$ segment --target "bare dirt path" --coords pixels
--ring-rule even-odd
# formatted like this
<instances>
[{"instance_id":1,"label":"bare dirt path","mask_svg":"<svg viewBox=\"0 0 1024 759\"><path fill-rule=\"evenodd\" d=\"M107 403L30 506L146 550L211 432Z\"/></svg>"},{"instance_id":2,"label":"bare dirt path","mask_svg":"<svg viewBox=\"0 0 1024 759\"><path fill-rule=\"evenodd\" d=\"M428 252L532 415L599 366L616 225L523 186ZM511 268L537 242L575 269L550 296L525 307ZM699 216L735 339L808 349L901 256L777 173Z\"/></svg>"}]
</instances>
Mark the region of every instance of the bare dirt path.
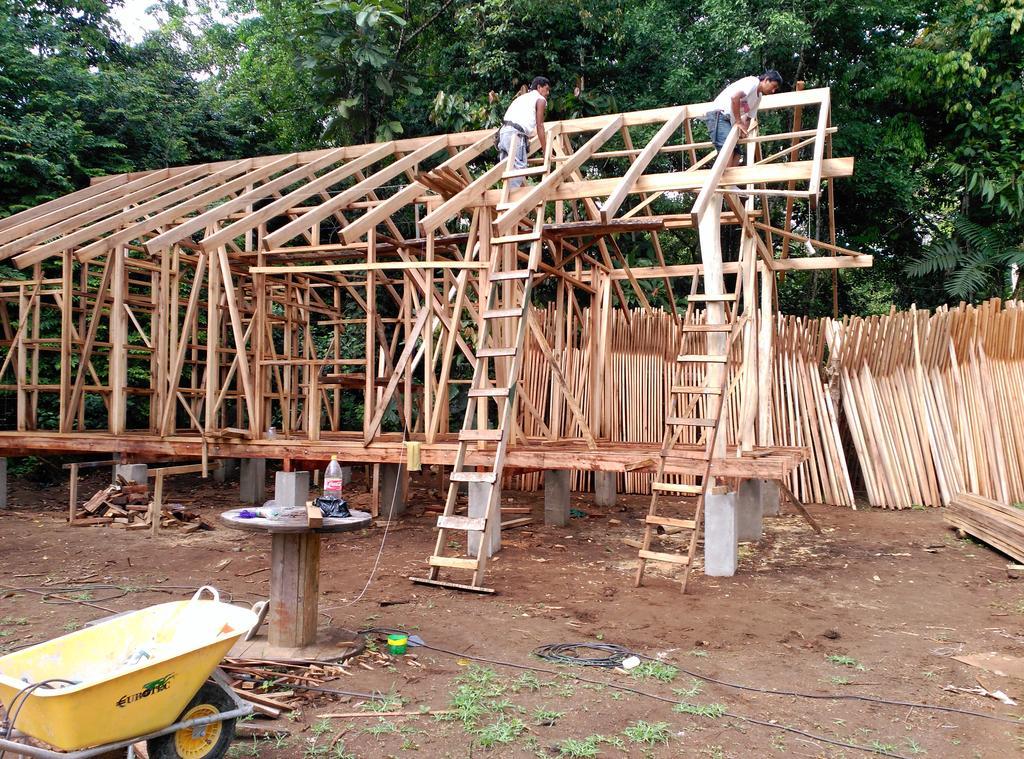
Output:
<instances>
[{"instance_id":1,"label":"bare dirt path","mask_svg":"<svg viewBox=\"0 0 1024 759\"><path fill-rule=\"evenodd\" d=\"M356 604L381 544L382 529L324 539L320 623L350 628L385 627L413 631L434 647L555 670L562 674L533 673L419 648L415 664L402 658L369 670L358 668L337 687L395 693L394 711L461 709L447 721L424 716L321 719L322 714L360 711L359 701L310 700L290 719L277 720L287 737L239 741L232 749L233 756L290 757L536 756L849 757L869 755L780 729L781 725L898 756L1003 757L1024 754L1024 725L914 707L781 695L729 688L701 679L706 676L768 690L867 695L953 707L1016 720L1024 711L972 694L945 691L944 686L1000 688L1019 700L1024 698L1024 682L968 667L950 656L990 651L1024 656L1024 580L1008 580L1005 558L946 529L937 511L851 511L811 506L826 534L817 537L796 515L767 519L765 539L742 549L741 571L732 579L697 577L686 597L666 575L652 575L644 589L632 589L633 550L621 539L638 536L647 498L627 496L613 509L597 509L583 496L572 505L587 513L563 529L541 526L542 495L506 493L512 504L533 506L538 524L505 532L503 550L491 566L487 583L501 591L491 598L415 586L404 578L421 573L434 537L422 507L441 500L431 481L420 480L412 488L409 513L389 535L375 580ZM0 585L15 588L97 583L118 587L80 591L80 598L119 611L186 596L199 585L212 584L248 604L266 595L269 558L269 538L223 529L187 535L166 531L154 539L108 527L71 528L64 524L66 485L42 486L11 480L11 511L0 512ZM86 606L43 603L37 595L0 589L0 652L62 634L107 612ZM644 677L549 665L529 655L541 644L582 641L616 643L663 660L667 666L648 666ZM167 496L200 508L208 521L236 504L237 485L178 477ZM686 704L680 706L612 688L617 683ZM105 483L98 473L80 489L85 497ZM350 497L357 507L368 499L357 483ZM564 674L583 674L600 684L575 682Z\"/></svg>"}]
</instances>

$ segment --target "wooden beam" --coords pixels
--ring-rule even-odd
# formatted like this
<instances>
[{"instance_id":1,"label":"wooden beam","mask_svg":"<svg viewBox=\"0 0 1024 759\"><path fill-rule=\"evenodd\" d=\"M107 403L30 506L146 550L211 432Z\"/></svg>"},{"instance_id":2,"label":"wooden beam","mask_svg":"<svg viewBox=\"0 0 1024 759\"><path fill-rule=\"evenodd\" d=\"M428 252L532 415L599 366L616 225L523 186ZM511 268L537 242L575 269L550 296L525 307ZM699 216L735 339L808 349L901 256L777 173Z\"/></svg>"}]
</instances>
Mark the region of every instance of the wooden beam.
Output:
<instances>
[{"instance_id":1,"label":"wooden beam","mask_svg":"<svg viewBox=\"0 0 1024 759\"><path fill-rule=\"evenodd\" d=\"M668 120L639 154L624 176L619 184L604 203L601 209L602 220L607 223L613 218L638 178L642 175L650 163L687 117L688 111L687 106L681 106L673 117Z\"/></svg>"}]
</instances>

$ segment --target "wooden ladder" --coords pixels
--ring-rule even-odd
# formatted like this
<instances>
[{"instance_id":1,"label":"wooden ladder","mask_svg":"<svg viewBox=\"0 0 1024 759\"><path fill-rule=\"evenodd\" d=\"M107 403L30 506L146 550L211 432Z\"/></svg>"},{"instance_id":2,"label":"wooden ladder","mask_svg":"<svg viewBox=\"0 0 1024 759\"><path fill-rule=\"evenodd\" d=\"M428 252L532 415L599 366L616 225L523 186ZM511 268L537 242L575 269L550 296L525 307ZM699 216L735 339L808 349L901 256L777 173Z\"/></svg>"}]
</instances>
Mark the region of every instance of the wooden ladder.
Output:
<instances>
[{"instance_id":1,"label":"wooden ladder","mask_svg":"<svg viewBox=\"0 0 1024 759\"><path fill-rule=\"evenodd\" d=\"M738 302L742 289L741 276L737 276L735 292L716 295L697 292L702 275L696 275L693 281L682 328L683 353L679 355L674 369L666 420L666 430L659 456L658 468L651 484L651 499L644 530L635 582L638 588L642 583L647 561L660 561L684 566L681 588L685 594L690 571L696 555L706 497L710 493L716 494L725 490L713 486L712 463L716 456L728 396L729 356L735 336L739 333ZM702 429L704 442L703 467L698 484L681 484L666 481L667 461L688 426ZM652 539L659 527L691 531L687 553L670 553L651 550ZM658 511L665 496L697 496L697 501L693 519L684 519L664 515ZM696 321L697 304L722 304L727 318L720 324ZM705 366L703 383L691 385L682 384L689 373L684 370L696 364ZM685 352L693 334L704 337L707 346L702 354ZM694 416L693 411L703 405L703 416ZM721 382L709 385L709 379L716 374ZM711 346L716 342L720 345L717 351ZM724 348L722 339L714 339L725 335Z\"/></svg>"},{"instance_id":2,"label":"wooden ladder","mask_svg":"<svg viewBox=\"0 0 1024 759\"><path fill-rule=\"evenodd\" d=\"M475 354L474 369L463 426L458 436L458 447L444 510L437 520L438 533L433 553L428 559L429 570L426 578L410 578L412 582L492 594L494 589L483 587L491 530L500 528L500 483L513 420L515 394L523 360L522 353L527 327L534 275L541 261L544 202L535 209L535 221L530 232L495 237L492 218L491 255L485 301ZM483 517L455 515L461 483L467 483L470 488L485 488L487 508ZM450 531L461 531L469 534L480 537L474 558L445 555ZM470 446L494 443L492 464L488 471L478 471L476 466L466 467L466 459ZM507 199L509 192L508 179L546 172L550 163L547 159L540 170L511 170L511 155L502 179L506 182L502 198ZM442 581L439 576L442 569L471 570L471 584ZM504 378L506 385L492 384L489 371L496 361L509 361ZM505 268L494 246L515 245L511 268ZM524 243L530 246L526 268L520 268L518 250ZM499 303L499 292L511 288L511 302ZM492 429L491 401L497 405L496 422ZM502 333L509 344L500 344L495 332ZM505 330L493 329L499 321L508 324Z\"/></svg>"}]
</instances>

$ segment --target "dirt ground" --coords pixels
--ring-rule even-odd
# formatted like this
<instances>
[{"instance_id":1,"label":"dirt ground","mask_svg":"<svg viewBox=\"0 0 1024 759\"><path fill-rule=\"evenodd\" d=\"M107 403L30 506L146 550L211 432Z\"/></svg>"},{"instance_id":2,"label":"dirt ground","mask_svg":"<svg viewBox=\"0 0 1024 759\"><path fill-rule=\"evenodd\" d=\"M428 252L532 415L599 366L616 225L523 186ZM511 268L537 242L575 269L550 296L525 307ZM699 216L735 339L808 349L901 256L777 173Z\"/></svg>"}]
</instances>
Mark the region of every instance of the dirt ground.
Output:
<instances>
[{"instance_id":1,"label":"dirt ground","mask_svg":"<svg viewBox=\"0 0 1024 759\"><path fill-rule=\"evenodd\" d=\"M741 568L733 579L694 577L692 592L683 597L668 573L650 572L644 588L632 588L636 552L621 540L639 537L647 497L620 497L618 506L598 510L584 494L572 503L582 513L565 528L542 526L542 494L505 493L506 502L534 508L535 524L504 532L502 552L490 565L488 584L500 591L493 598L413 585L405 577L422 574L433 543L432 518L422 510L441 501L435 478L413 480L406 517L388 534L376 576L361 600L356 601L378 556L382 529L324 538L321 583L321 626L404 628L432 645L473 656L557 670L552 674L492 665L423 648L371 670L355 667L335 687L396 694L387 708L398 711L469 709L470 718L441 720L431 716L320 718L323 714L360 711L360 702L319 696L275 724L282 737L239 740L230 751L235 757L465 757L470 756L851 757L869 754L780 729L784 726L892 756L997 757L1024 755L1024 711L984 696L943 689L985 687L1024 700L1024 682L961 664L952 656L985 652L1024 656L1024 581L1007 578L1007 558L947 530L938 511L852 511L813 505L809 510L825 529L820 537L792 513L766 520L766 536L756 544L741 546ZM238 602L252 603L268 593L269 563L269 538L222 528L190 535L164 531L157 537L106 527L70 528L65 523L66 483L45 487L11 478L10 509L0 514L0 653L62 634L108 613L88 606L44 604L38 596L8 589L103 583L129 591L94 590L80 597L118 611L187 596L198 586L212 583ZM646 666L644 676L549 664L530 656L542 644L598 641L621 644L672 666ZM238 486L180 476L169 483L167 500L187 502L213 524L219 511L237 506ZM703 680L704 676L761 689L878 697L981 712L1004 721L918 707L739 690ZM357 508L369 500L358 478L346 494ZM98 472L82 483L83 499L106 483ZM621 685L662 697L663 701L611 686ZM577 673L597 683L572 680Z\"/></svg>"}]
</instances>

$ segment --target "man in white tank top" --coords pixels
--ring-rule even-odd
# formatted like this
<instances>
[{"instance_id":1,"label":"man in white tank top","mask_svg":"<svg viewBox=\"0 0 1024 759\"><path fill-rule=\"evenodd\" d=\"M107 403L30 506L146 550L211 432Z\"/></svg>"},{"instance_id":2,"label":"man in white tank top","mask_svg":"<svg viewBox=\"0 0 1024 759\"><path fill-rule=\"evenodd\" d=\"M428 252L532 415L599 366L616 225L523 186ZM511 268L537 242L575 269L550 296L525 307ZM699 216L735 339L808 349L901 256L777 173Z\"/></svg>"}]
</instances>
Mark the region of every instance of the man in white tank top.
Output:
<instances>
[{"instance_id":1,"label":"man in white tank top","mask_svg":"<svg viewBox=\"0 0 1024 759\"><path fill-rule=\"evenodd\" d=\"M711 140L717 150L721 151L724 143L733 125L738 125L741 137L745 137L749 128L756 116L762 95L774 94L782 84L782 78L776 70L771 69L758 76L749 76L731 83L720 92L705 116ZM741 153L740 145L737 145L728 165L733 166L738 165Z\"/></svg>"},{"instance_id":2,"label":"man in white tank top","mask_svg":"<svg viewBox=\"0 0 1024 759\"><path fill-rule=\"evenodd\" d=\"M544 117L547 99L550 93L551 85L547 78L539 76L533 79L528 92L517 97L506 110L498 137L499 161L507 161L514 139L515 147L513 169L523 169L527 167L527 151L530 138L537 134L542 154L545 149ZM509 180L509 186L513 188L521 186L523 182L523 177L516 177Z\"/></svg>"}]
</instances>

